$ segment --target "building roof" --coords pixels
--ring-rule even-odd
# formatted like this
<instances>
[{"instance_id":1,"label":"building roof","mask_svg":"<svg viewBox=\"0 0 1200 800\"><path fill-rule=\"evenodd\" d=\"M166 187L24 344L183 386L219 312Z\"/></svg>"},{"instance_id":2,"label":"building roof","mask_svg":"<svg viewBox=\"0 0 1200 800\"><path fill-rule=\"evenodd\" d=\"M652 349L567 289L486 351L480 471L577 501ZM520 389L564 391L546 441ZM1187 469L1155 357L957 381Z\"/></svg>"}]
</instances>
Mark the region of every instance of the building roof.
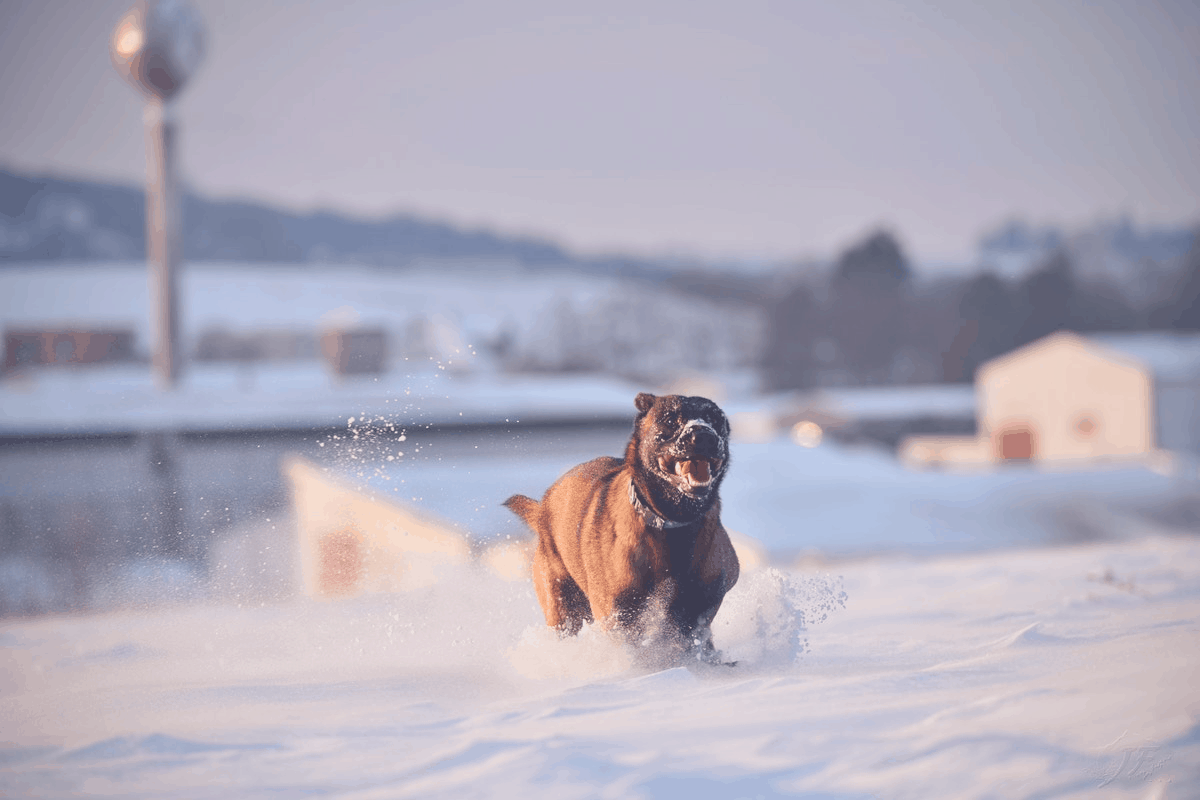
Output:
<instances>
[{"instance_id":1,"label":"building roof","mask_svg":"<svg viewBox=\"0 0 1200 800\"><path fill-rule=\"evenodd\" d=\"M1076 347L1106 360L1126 362L1145 369L1159 383L1192 383L1200 380L1200 333L1153 332L1080 334L1070 331L1057 331L985 362L980 371L980 377L996 369L1048 347Z\"/></svg>"}]
</instances>

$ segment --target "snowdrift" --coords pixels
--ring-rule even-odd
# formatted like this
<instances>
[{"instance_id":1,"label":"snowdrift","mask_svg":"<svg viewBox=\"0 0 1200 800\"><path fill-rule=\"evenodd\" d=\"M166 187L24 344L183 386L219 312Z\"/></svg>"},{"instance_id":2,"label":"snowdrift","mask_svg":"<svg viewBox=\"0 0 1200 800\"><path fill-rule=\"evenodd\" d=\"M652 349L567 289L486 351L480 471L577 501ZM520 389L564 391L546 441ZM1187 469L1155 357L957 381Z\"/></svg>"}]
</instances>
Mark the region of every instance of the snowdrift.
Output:
<instances>
[{"instance_id":1,"label":"snowdrift","mask_svg":"<svg viewBox=\"0 0 1200 800\"><path fill-rule=\"evenodd\" d=\"M0 625L1 795L17 797L287 797L317 794L356 798L453 797L1029 797L1194 798L1200 783L1199 673L1200 542L1152 536L1131 542L916 560L901 558L849 563L831 575L767 567L749 571L728 598L714 625L717 645L740 660L738 668L686 667L640 672L625 650L593 629L563 641L545 629L529 585L505 580L480 564L458 565L436 584L390 594L252 605L218 604L90 616L11 620Z\"/></svg>"}]
</instances>

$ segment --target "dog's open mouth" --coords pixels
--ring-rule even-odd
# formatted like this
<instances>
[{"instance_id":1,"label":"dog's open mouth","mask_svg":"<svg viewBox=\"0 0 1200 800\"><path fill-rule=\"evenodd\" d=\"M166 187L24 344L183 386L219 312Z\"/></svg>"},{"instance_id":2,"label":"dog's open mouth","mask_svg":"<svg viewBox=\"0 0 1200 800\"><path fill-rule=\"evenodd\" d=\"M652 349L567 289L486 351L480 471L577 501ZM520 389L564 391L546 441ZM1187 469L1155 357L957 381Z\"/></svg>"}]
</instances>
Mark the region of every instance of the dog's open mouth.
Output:
<instances>
[{"instance_id":1,"label":"dog's open mouth","mask_svg":"<svg viewBox=\"0 0 1200 800\"><path fill-rule=\"evenodd\" d=\"M668 457L664 457L659 459L659 465L663 472L678 477L686 488L698 488L707 486L711 484L714 476L720 469L723 462L719 459L696 458L675 460Z\"/></svg>"}]
</instances>

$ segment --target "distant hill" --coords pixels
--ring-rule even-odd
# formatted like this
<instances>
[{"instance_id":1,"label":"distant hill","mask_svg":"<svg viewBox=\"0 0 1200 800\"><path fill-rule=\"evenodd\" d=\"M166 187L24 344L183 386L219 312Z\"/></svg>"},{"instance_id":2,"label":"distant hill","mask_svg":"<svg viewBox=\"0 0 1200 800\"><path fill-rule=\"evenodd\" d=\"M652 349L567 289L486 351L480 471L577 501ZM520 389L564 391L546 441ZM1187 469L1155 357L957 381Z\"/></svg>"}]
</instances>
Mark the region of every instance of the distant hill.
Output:
<instances>
[{"instance_id":1,"label":"distant hill","mask_svg":"<svg viewBox=\"0 0 1200 800\"><path fill-rule=\"evenodd\" d=\"M379 221L358 220L329 211L300 214L249 202L209 200L187 192L182 198L184 259L188 261L294 264L361 264L397 270L429 261L492 262L495 266L531 269L555 268L637 279L721 302L761 304L771 295L772 274L742 271L732 264L719 267L703 263L622 255L579 256L546 239L502 234L483 229L467 229L410 215L398 215ZM0 168L0 263L51 261L127 261L145 258L145 197L140 187L21 174Z\"/></svg>"},{"instance_id":2,"label":"distant hill","mask_svg":"<svg viewBox=\"0 0 1200 800\"><path fill-rule=\"evenodd\" d=\"M504 235L485 230L468 230L444 223L401 214L381 221L356 220L330 212L298 214L247 202L213 201L186 192L182 198L183 226L183 255L187 260L293 263L324 262L357 263L401 267L425 259L493 259L527 266L566 265L578 260L555 243L531 237ZM145 198L141 188L44 176L30 176L0 169L0 261L87 260L129 260L145 257Z\"/></svg>"}]
</instances>

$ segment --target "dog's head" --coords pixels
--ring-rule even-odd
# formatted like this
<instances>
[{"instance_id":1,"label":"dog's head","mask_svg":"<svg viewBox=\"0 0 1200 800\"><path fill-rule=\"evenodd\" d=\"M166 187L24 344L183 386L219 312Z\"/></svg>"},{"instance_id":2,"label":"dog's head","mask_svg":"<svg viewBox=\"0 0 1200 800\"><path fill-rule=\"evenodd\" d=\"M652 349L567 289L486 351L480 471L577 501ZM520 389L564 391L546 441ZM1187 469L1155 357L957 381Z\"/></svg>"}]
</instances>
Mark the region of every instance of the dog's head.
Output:
<instances>
[{"instance_id":1,"label":"dog's head","mask_svg":"<svg viewBox=\"0 0 1200 800\"><path fill-rule=\"evenodd\" d=\"M642 499L660 516L672 522L683 523L695 521L705 514L716 501L720 484L728 468L730 427L727 417L715 403L705 398L675 395L663 396L642 393L634 400L637 411L633 433L626 452L626 464L634 466L634 484Z\"/></svg>"}]
</instances>

